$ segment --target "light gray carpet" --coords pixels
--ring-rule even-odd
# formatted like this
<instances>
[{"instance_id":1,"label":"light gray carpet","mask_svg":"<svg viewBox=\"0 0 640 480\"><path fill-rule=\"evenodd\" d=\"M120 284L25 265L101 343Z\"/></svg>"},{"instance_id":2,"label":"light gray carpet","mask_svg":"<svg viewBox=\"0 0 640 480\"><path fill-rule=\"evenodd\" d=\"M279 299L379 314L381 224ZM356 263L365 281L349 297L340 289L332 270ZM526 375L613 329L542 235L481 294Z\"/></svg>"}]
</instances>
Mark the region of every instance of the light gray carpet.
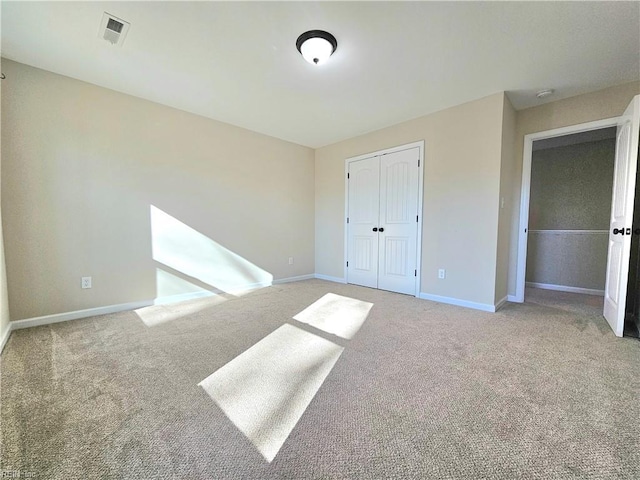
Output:
<instances>
[{"instance_id":1,"label":"light gray carpet","mask_svg":"<svg viewBox=\"0 0 640 480\"><path fill-rule=\"evenodd\" d=\"M591 317L601 317L603 312L604 302L604 297L600 296L558 291L527 287L525 291L525 302L535 304Z\"/></svg>"},{"instance_id":2,"label":"light gray carpet","mask_svg":"<svg viewBox=\"0 0 640 480\"><path fill-rule=\"evenodd\" d=\"M134 311L15 331L2 354L1 369L2 469L33 473L31 478L62 479L469 479L640 478L640 341L615 338L599 314L534 303L508 304L495 315L370 289L312 280L266 288L225 302L201 300L187 305L156 307L156 318L145 323ZM293 325L345 348L270 464L199 383L284 325ZM322 332L292 318L329 293L373 303L366 320L350 340Z\"/></svg>"}]
</instances>

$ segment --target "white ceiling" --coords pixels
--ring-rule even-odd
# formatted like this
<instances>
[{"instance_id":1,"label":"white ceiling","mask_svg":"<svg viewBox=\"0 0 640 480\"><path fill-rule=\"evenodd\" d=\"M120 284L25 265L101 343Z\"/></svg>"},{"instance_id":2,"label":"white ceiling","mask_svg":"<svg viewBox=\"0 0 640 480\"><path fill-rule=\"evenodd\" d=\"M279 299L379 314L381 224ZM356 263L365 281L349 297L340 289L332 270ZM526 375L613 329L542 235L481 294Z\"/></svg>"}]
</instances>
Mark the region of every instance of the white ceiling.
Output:
<instances>
[{"instance_id":1,"label":"white ceiling","mask_svg":"<svg viewBox=\"0 0 640 480\"><path fill-rule=\"evenodd\" d=\"M542 103L533 94L544 87L557 90L546 102L640 79L640 2L205 2L15 2L2 0L2 57L311 147L319 147L505 90L517 110ZM309 29L325 29L337 37L338 49L328 62L320 67L306 63L294 47L298 35ZM132 23L123 47L113 47L97 35L104 11Z\"/></svg>"}]
</instances>

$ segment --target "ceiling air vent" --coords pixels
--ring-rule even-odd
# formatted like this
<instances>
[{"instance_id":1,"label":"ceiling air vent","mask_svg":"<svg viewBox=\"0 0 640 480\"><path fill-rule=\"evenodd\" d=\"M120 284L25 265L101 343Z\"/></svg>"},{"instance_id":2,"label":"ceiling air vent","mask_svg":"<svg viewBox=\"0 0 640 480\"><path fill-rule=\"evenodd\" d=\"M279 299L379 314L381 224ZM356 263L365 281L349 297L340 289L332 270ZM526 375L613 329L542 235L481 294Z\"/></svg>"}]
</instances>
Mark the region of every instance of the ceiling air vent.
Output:
<instances>
[{"instance_id":1,"label":"ceiling air vent","mask_svg":"<svg viewBox=\"0 0 640 480\"><path fill-rule=\"evenodd\" d=\"M127 22L106 12L104 12L99 32L99 37L111 43L111 44L121 46L127 34L130 24Z\"/></svg>"}]
</instances>

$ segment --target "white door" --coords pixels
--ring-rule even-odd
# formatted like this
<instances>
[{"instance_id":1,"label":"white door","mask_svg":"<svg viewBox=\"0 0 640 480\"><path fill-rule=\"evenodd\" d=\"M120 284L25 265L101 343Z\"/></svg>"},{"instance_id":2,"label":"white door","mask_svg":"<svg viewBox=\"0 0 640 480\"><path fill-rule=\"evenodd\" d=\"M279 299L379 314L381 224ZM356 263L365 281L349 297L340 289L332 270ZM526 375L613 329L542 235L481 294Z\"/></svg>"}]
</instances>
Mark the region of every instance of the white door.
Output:
<instances>
[{"instance_id":1,"label":"white door","mask_svg":"<svg viewBox=\"0 0 640 480\"><path fill-rule=\"evenodd\" d=\"M410 149L371 157L350 162L348 169L347 282L354 284L414 295L416 291L419 191L419 147Z\"/></svg>"},{"instance_id":2,"label":"white door","mask_svg":"<svg viewBox=\"0 0 640 480\"><path fill-rule=\"evenodd\" d=\"M401 293L415 294L417 267L418 186L418 172L419 148L383 155L380 160L380 196L379 259L378 288Z\"/></svg>"},{"instance_id":3,"label":"white door","mask_svg":"<svg viewBox=\"0 0 640 480\"><path fill-rule=\"evenodd\" d=\"M640 96L636 96L631 103L620 120L617 130L614 177L606 279L604 307L604 315L616 336L623 336L630 252L636 177L638 154L638 138L640 130Z\"/></svg>"},{"instance_id":4,"label":"white door","mask_svg":"<svg viewBox=\"0 0 640 480\"><path fill-rule=\"evenodd\" d=\"M348 172L349 177L348 202L348 254L347 267L349 283L370 287L377 288L378 270L378 252L379 236L378 232L379 214L379 157L375 156L358 161L350 162Z\"/></svg>"}]
</instances>

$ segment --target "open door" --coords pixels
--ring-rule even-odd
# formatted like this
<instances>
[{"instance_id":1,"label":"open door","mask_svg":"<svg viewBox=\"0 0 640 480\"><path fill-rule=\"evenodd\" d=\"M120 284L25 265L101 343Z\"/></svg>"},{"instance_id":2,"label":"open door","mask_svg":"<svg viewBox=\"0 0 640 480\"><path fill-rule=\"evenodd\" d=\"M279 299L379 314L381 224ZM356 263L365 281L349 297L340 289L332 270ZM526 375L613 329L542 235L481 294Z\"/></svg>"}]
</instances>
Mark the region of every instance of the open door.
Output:
<instances>
[{"instance_id":1,"label":"open door","mask_svg":"<svg viewBox=\"0 0 640 480\"><path fill-rule=\"evenodd\" d=\"M623 334L631 242L634 202L640 127L640 96L636 96L621 117L617 128L615 162L611 217L610 226L604 306L604 316L617 337Z\"/></svg>"}]
</instances>

